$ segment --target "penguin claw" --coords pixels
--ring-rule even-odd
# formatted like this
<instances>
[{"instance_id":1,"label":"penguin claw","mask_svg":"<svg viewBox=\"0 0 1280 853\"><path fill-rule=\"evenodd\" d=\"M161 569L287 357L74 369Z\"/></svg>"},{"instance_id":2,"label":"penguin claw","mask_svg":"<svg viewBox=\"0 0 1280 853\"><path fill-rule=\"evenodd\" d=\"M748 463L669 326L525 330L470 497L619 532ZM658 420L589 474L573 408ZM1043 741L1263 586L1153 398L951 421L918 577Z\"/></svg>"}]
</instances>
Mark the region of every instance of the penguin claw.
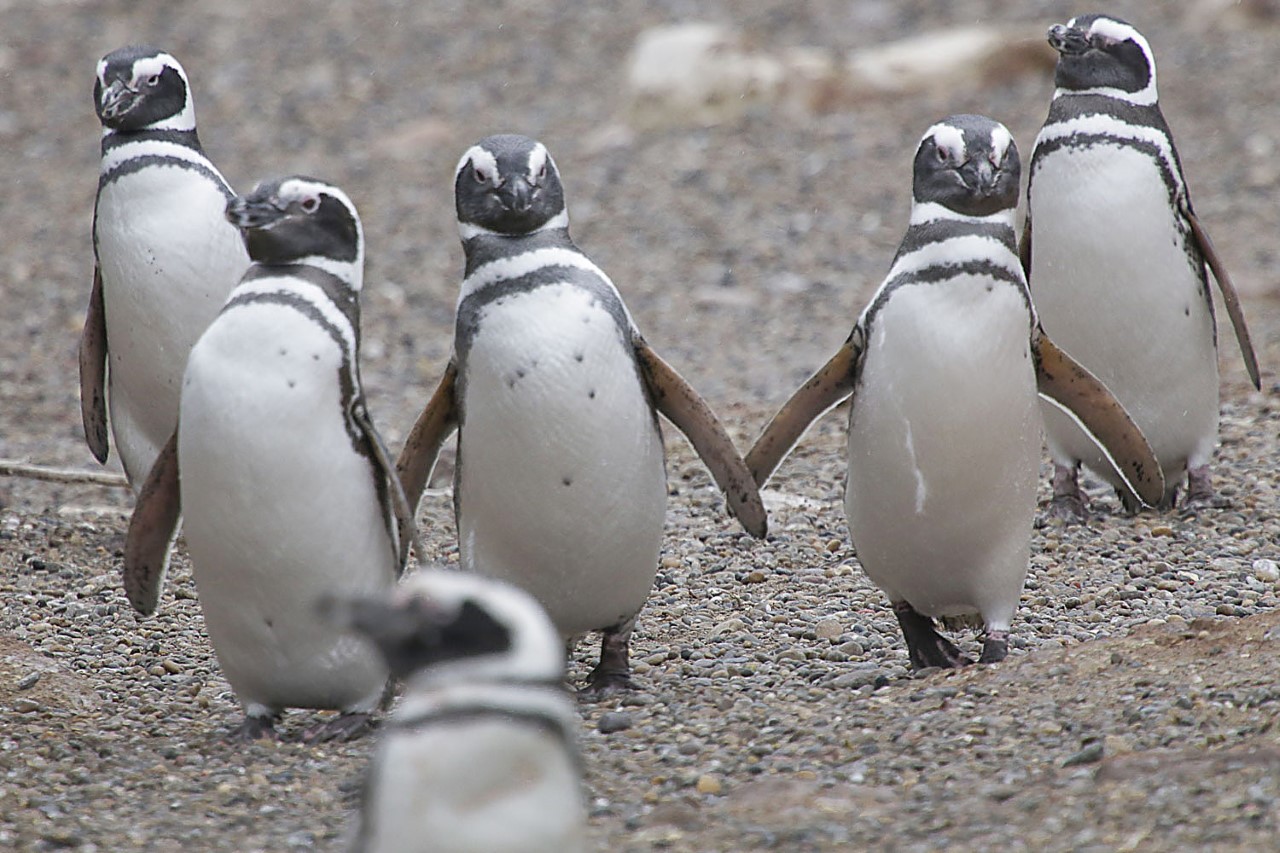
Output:
<instances>
[{"instance_id":1,"label":"penguin claw","mask_svg":"<svg viewBox=\"0 0 1280 853\"><path fill-rule=\"evenodd\" d=\"M1008 638L1006 632L989 631L983 641L982 651L977 662L981 664L993 664L1004 660L1008 652Z\"/></svg>"},{"instance_id":2,"label":"penguin claw","mask_svg":"<svg viewBox=\"0 0 1280 853\"><path fill-rule=\"evenodd\" d=\"M933 620L917 611L906 601L893 603L894 612L897 617L907 645L911 663L916 671L932 668L953 669L971 665L973 661L961 653L956 646L936 631Z\"/></svg>"},{"instance_id":3,"label":"penguin claw","mask_svg":"<svg viewBox=\"0 0 1280 853\"><path fill-rule=\"evenodd\" d=\"M344 742L352 740L362 735L374 726L372 714L361 712L359 713L344 713L306 728L298 737L299 741L306 744L313 744L327 742Z\"/></svg>"},{"instance_id":4,"label":"penguin claw","mask_svg":"<svg viewBox=\"0 0 1280 853\"><path fill-rule=\"evenodd\" d=\"M591 702L597 702L607 700L623 693L632 691L636 689L635 683L631 679L629 670L625 671L609 670L596 667L588 677L588 683L576 693L580 701Z\"/></svg>"},{"instance_id":5,"label":"penguin claw","mask_svg":"<svg viewBox=\"0 0 1280 853\"><path fill-rule=\"evenodd\" d=\"M251 743L257 741L279 741L280 738L274 727L277 717L273 716L260 717L254 716L247 716L241 724L227 734L226 741L233 743Z\"/></svg>"},{"instance_id":6,"label":"penguin claw","mask_svg":"<svg viewBox=\"0 0 1280 853\"><path fill-rule=\"evenodd\" d=\"M1070 523L1082 524L1088 522L1088 499L1079 486L1077 467L1062 465L1055 463L1052 484L1053 494L1047 513L1048 518L1061 520Z\"/></svg>"}]
</instances>

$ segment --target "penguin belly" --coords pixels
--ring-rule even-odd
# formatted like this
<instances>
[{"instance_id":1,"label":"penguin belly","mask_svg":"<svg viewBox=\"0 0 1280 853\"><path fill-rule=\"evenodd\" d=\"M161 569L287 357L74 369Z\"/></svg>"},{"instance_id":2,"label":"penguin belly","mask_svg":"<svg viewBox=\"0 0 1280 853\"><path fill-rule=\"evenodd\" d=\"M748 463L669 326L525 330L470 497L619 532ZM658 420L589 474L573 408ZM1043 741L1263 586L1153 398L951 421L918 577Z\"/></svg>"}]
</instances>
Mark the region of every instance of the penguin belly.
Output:
<instances>
[{"instance_id":1,"label":"penguin belly","mask_svg":"<svg viewBox=\"0 0 1280 853\"><path fill-rule=\"evenodd\" d=\"M611 627L636 614L646 600L656 572L665 514L666 492L663 446L655 415L641 382L628 335L591 293L568 284L544 286L527 293L504 297L486 306L460 372L464 379L456 495L462 567L520 585L538 599L565 637Z\"/></svg>"},{"instance_id":2,"label":"penguin belly","mask_svg":"<svg viewBox=\"0 0 1280 853\"><path fill-rule=\"evenodd\" d=\"M980 615L989 629L1007 629L1019 599L1028 565L1041 443L1040 418L1029 342L1030 318L1024 298L1013 285L967 274L941 283L903 285L876 314L851 415L846 507L851 537L866 573L895 602L904 600L931 617Z\"/></svg>"},{"instance_id":3,"label":"penguin belly","mask_svg":"<svg viewBox=\"0 0 1280 853\"><path fill-rule=\"evenodd\" d=\"M235 307L215 321L192 351L183 388L179 449L184 527L207 629L224 675L247 709L295 707L369 711L378 703L388 674L377 653L360 639L320 618L316 604L324 595L341 599L383 595L394 585L397 557L380 503L370 462L356 451L346 426L339 380L341 355L329 333L295 310L274 303Z\"/></svg>"},{"instance_id":4,"label":"penguin belly","mask_svg":"<svg viewBox=\"0 0 1280 853\"><path fill-rule=\"evenodd\" d=\"M418 731L387 730L380 740L364 819L365 849L369 853L402 853L416 851L439 853L471 853L477 851L520 853L569 853L586 849L578 772L562 741L540 727L491 716L451 723L438 722Z\"/></svg>"},{"instance_id":5,"label":"penguin belly","mask_svg":"<svg viewBox=\"0 0 1280 853\"><path fill-rule=\"evenodd\" d=\"M115 179L104 187L98 202L96 235L108 339L108 401L111 426L123 467L137 490L176 426L183 371L189 350L215 316L249 264L241 236L224 218L226 199L212 181L176 167L151 166Z\"/></svg>"},{"instance_id":6,"label":"penguin belly","mask_svg":"<svg viewBox=\"0 0 1280 853\"><path fill-rule=\"evenodd\" d=\"M1147 438L1167 479L1166 502L1170 502L1188 467L1208 462L1218 430L1218 375L1214 321L1203 281L1182 247L1169 194L1152 158L1130 148L1101 144L1088 148L1056 152L1039 161L1030 202L1034 233L1032 244L1032 293L1042 325L1051 339L1101 379L1128 411ZM1044 403L1047 440L1056 462L1069 465L1078 459L1118 490L1123 484L1091 439L1068 415Z\"/></svg>"}]
</instances>

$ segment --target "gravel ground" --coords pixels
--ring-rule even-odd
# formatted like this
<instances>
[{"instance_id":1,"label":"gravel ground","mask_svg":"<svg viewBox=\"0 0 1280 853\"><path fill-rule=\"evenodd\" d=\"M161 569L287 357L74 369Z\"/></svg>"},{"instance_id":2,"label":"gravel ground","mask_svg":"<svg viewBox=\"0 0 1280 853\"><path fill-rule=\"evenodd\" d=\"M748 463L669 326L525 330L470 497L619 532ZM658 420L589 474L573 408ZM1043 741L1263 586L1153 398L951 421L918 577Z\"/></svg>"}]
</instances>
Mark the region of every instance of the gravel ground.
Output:
<instances>
[{"instance_id":1,"label":"gravel ground","mask_svg":"<svg viewBox=\"0 0 1280 853\"><path fill-rule=\"evenodd\" d=\"M1047 850L1270 849L1280 828L1280 740L1274 730L1280 641L1276 461L1280 424L1280 304L1276 303L1280 117L1274 106L1280 28L1265 1L1247 26L1202 11L1222 4L1148 2L1114 3L1157 47L1163 98L1198 206L1243 291L1264 373L1264 392L1249 389L1228 331L1223 332L1223 424L1216 479L1225 505L1196 516L1118 516L1116 502L1094 486L1103 518L1090 529L1049 524L1035 532L1030 576L1004 665L911 677L894 618L851 554L841 508L844 423L838 414L818 424L769 489L772 537L754 544L734 525L689 446L669 431L670 514L662 566L634 646L641 691L618 706L581 708L593 836L608 850L780 850L996 848ZM866 48L930 28L1006 20L1008 5L994 0L822 2L587 4L522 2L332 3L304 16L286 4L1 0L0 98L0 279L0 457L90 468L78 421L74 350L93 263L88 236L97 163L91 70L105 51L143 40L172 49L192 76L205 148L237 187L290 171L337 180L361 206L369 241L363 372L372 411L393 446L401 441L447 359L461 258L452 219L451 174L460 151L485 133L515 129L544 139L564 172L576 239L612 275L649 340L703 392L744 449L786 395L837 347L887 266L905 225L912 149L923 128L948 112L983 111L1007 123L1027 155L1052 90L1048 76L1031 72L968 90L866 102L819 115L760 107L724 127L625 131L625 56L645 27L700 18L734 23L764 47ZM190 570L180 552L157 618L135 620L118 586L129 497L118 490L7 479L0 493L0 849L338 850L372 741L312 748L292 743L231 748L220 739L240 717L205 639ZM448 495L433 490L422 505L430 559L456 561ZM1060 2L1018 3L1017 21L1046 25L1087 10ZM572 675L584 677L591 654L582 646ZM315 718L297 711L285 723L293 731Z\"/></svg>"}]
</instances>

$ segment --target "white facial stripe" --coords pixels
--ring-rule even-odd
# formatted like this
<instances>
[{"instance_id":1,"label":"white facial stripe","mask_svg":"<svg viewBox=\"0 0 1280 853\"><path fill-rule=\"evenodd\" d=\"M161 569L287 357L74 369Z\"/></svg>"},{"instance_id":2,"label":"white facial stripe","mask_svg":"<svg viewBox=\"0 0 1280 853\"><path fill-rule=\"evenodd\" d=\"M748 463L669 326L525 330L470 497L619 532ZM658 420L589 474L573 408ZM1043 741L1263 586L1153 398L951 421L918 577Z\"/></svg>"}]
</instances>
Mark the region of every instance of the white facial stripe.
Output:
<instances>
[{"instance_id":1,"label":"white facial stripe","mask_svg":"<svg viewBox=\"0 0 1280 853\"><path fill-rule=\"evenodd\" d=\"M481 146L477 145L468 149L461 158L455 170L455 179L470 162L474 167L482 171L490 178L498 174L498 164L493 154Z\"/></svg>"},{"instance_id":2,"label":"white facial stripe","mask_svg":"<svg viewBox=\"0 0 1280 853\"><path fill-rule=\"evenodd\" d=\"M993 161L997 164L1001 162L1013 141L1010 133L1004 125L997 124L992 130L991 136L992 156Z\"/></svg>"},{"instance_id":3,"label":"white facial stripe","mask_svg":"<svg viewBox=\"0 0 1280 853\"><path fill-rule=\"evenodd\" d=\"M527 172L528 178L531 183L537 180L539 173L548 162L549 156L546 148L540 142L535 144L529 155Z\"/></svg>"},{"instance_id":4,"label":"white facial stripe","mask_svg":"<svg viewBox=\"0 0 1280 853\"><path fill-rule=\"evenodd\" d=\"M1178 195L1182 196L1185 191L1183 178L1167 136L1154 128L1126 123L1112 116L1100 114L1092 114L1045 126L1037 137L1037 148L1043 143L1075 134L1112 136L1122 140L1139 141L1153 145L1159 153L1164 165L1175 180Z\"/></svg>"},{"instance_id":5,"label":"white facial stripe","mask_svg":"<svg viewBox=\"0 0 1280 853\"><path fill-rule=\"evenodd\" d=\"M105 78L104 76L108 66L106 58L103 58L98 62L96 70L97 79L104 85L106 85Z\"/></svg>"},{"instance_id":6,"label":"white facial stripe","mask_svg":"<svg viewBox=\"0 0 1280 853\"><path fill-rule=\"evenodd\" d=\"M458 300L459 305L468 297L499 281L514 279L548 266L566 266L593 273L616 292L616 288L607 275L584 255L574 250L556 247L539 249L492 261L480 267L464 280ZM624 306L630 328L635 329L629 313Z\"/></svg>"},{"instance_id":7,"label":"white facial stripe","mask_svg":"<svg viewBox=\"0 0 1280 853\"><path fill-rule=\"evenodd\" d=\"M940 123L929 128L922 138L922 142L932 136L937 147L946 151L958 162L963 162L966 157L966 147L962 131L952 126Z\"/></svg>"},{"instance_id":8,"label":"white facial stripe","mask_svg":"<svg viewBox=\"0 0 1280 853\"><path fill-rule=\"evenodd\" d=\"M1132 39L1145 48L1145 40L1137 30L1130 26L1122 24L1112 19L1101 17L1094 21L1089 30L1089 35L1097 35L1117 42L1121 42Z\"/></svg>"},{"instance_id":9,"label":"white facial stripe","mask_svg":"<svg viewBox=\"0 0 1280 853\"><path fill-rule=\"evenodd\" d=\"M181 68L168 54L161 54L156 56L139 59L134 64L132 70L132 82L135 87L146 83L151 77L161 75L167 67Z\"/></svg>"}]
</instances>

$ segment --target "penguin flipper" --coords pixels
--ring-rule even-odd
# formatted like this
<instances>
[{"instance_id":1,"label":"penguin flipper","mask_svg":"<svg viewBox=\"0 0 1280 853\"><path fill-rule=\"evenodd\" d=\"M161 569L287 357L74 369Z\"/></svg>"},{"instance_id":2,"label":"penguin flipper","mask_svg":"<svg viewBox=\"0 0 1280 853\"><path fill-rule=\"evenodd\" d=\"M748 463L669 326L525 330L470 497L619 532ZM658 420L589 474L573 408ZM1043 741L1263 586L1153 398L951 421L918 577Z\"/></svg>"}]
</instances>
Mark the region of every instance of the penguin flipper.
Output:
<instances>
[{"instance_id":1,"label":"penguin flipper","mask_svg":"<svg viewBox=\"0 0 1280 853\"><path fill-rule=\"evenodd\" d=\"M138 496L126 536L123 572L123 583L128 600L139 614L150 615L155 612L167 569L171 545L176 537L181 510L181 501L176 429L157 458Z\"/></svg>"},{"instance_id":2,"label":"penguin flipper","mask_svg":"<svg viewBox=\"0 0 1280 853\"><path fill-rule=\"evenodd\" d=\"M790 452L810 425L826 412L854 393L857 372L865 347L865 338L859 326L854 331L833 357L806 381L776 413L747 455L746 461L756 483L762 488L779 464Z\"/></svg>"},{"instance_id":3,"label":"penguin flipper","mask_svg":"<svg viewBox=\"0 0 1280 853\"><path fill-rule=\"evenodd\" d=\"M1031 273L1032 224L1029 212L1024 220L1024 224L1022 238L1019 242L1018 250L1019 258L1025 277L1029 284Z\"/></svg>"},{"instance_id":4,"label":"penguin flipper","mask_svg":"<svg viewBox=\"0 0 1280 853\"><path fill-rule=\"evenodd\" d=\"M107 358L107 334L100 268L95 264L93 283L88 307L79 346L79 372L82 421L87 444L94 457L101 463L105 463L109 455L109 446L105 389Z\"/></svg>"},{"instance_id":5,"label":"penguin flipper","mask_svg":"<svg viewBox=\"0 0 1280 853\"><path fill-rule=\"evenodd\" d=\"M1182 206L1182 212L1190 226L1192 234L1218 285L1242 354L1246 370L1255 389L1261 389L1259 366L1237 292L1206 231L1188 204L1184 202Z\"/></svg>"},{"instance_id":6,"label":"penguin flipper","mask_svg":"<svg viewBox=\"0 0 1280 853\"><path fill-rule=\"evenodd\" d=\"M763 539L767 533L767 514L758 490L744 461L718 418L696 391L641 338L636 334L633 343L635 355L650 396L656 408L684 433L725 495L730 510L751 536Z\"/></svg>"},{"instance_id":7,"label":"penguin flipper","mask_svg":"<svg viewBox=\"0 0 1280 853\"><path fill-rule=\"evenodd\" d=\"M1123 406L1100 380L1058 347L1038 327L1032 337L1038 393L1072 417L1092 438L1133 493L1147 505L1157 506L1164 496L1165 484L1162 469L1145 437Z\"/></svg>"},{"instance_id":8,"label":"penguin flipper","mask_svg":"<svg viewBox=\"0 0 1280 853\"><path fill-rule=\"evenodd\" d=\"M398 562L397 578L401 575L407 563L409 547L411 543L420 559L424 558L425 552L421 544L414 516L414 508L410 506L394 464L383 440L373 423L363 399L353 409L354 420L364 436L375 466L375 477L386 484L386 489L377 489L384 497L384 513L389 519L393 514L396 521L396 543Z\"/></svg>"},{"instance_id":9,"label":"penguin flipper","mask_svg":"<svg viewBox=\"0 0 1280 853\"><path fill-rule=\"evenodd\" d=\"M458 411L455 393L457 374L456 361L450 360L435 391L415 423L398 458L395 468L399 476L412 515L416 510L444 442L458 426Z\"/></svg>"}]
</instances>

